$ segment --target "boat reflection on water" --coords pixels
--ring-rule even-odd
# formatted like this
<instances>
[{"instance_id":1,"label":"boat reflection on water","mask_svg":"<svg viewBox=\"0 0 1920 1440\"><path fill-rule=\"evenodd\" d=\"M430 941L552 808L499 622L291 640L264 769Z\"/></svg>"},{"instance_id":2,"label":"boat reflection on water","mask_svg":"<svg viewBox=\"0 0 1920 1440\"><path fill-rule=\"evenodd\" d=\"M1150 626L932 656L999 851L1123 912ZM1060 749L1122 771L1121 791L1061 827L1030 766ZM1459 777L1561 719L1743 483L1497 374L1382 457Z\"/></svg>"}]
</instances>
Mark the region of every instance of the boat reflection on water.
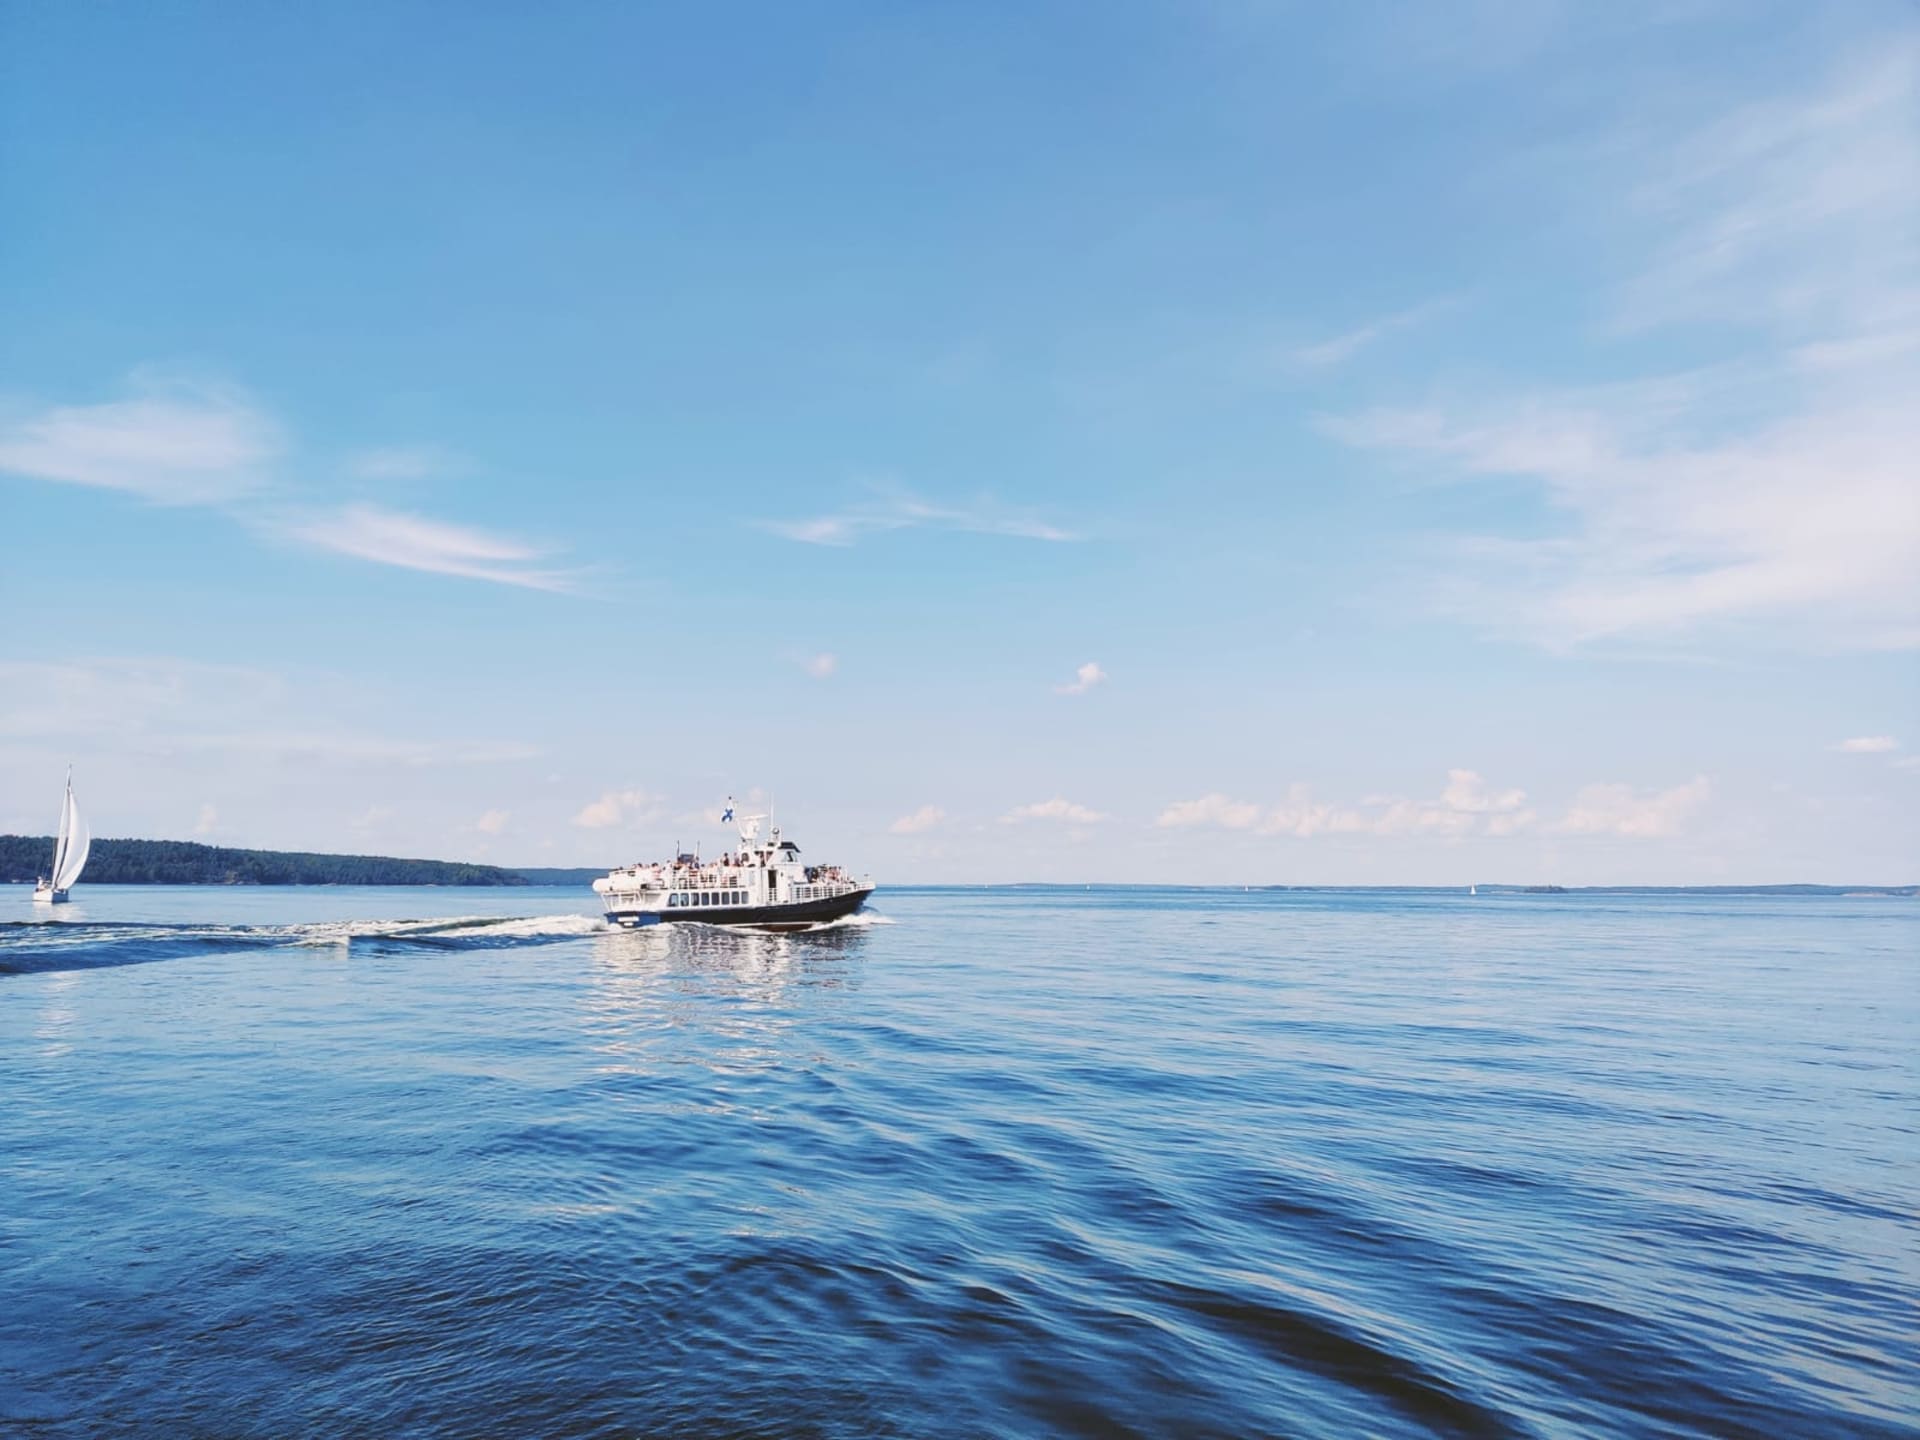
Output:
<instances>
[{"instance_id":1,"label":"boat reflection on water","mask_svg":"<svg viewBox=\"0 0 1920 1440\"><path fill-rule=\"evenodd\" d=\"M661 978L676 975L730 979L756 990L771 984L783 989L788 984L843 986L852 978L844 963L858 957L869 939L866 924L832 924L808 931L771 931L685 923L677 926L609 930L596 937L596 957L602 965Z\"/></svg>"},{"instance_id":2,"label":"boat reflection on water","mask_svg":"<svg viewBox=\"0 0 1920 1440\"><path fill-rule=\"evenodd\" d=\"M35 904L26 912L14 918L15 922L42 925L57 925L89 922L89 915L85 903L78 901L63 901L57 905L45 904Z\"/></svg>"},{"instance_id":3,"label":"boat reflection on water","mask_svg":"<svg viewBox=\"0 0 1920 1440\"><path fill-rule=\"evenodd\" d=\"M610 1072L657 1075L684 1062L708 1071L736 1073L779 1067L792 1059L796 1040L808 1033L806 1014L860 983L862 955L871 938L863 924L841 924L810 931L777 933L691 924L610 930L595 936L595 967L586 1020Z\"/></svg>"}]
</instances>

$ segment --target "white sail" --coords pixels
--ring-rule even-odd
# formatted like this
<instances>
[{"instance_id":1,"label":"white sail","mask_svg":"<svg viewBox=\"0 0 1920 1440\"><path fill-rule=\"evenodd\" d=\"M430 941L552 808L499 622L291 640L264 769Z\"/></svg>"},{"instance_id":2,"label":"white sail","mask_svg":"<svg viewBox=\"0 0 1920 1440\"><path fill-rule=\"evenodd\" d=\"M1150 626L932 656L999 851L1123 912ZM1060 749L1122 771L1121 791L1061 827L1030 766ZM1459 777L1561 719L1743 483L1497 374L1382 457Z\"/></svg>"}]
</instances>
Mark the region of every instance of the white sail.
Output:
<instances>
[{"instance_id":1,"label":"white sail","mask_svg":"<svg viewBox=\"0 0 1920 1440\"><path fill-rule=\"evenodd\" d=\"M90 848L90 833L78 810L69 784L63 808L52 883L56 891L67 890L77 881L87 861Z\"/></svg>"},{"instance_id":2,"label":"white sail","mask_svg":"<svg viewBox=\"0 0 1920 1440\"><path fill-rule=\"evenodd\" d=\"M57 826L51 866L48 872L48 882L50 886L58 874L63 862L67 850L72 804L69 778L69 789L63 799L61 812Z\"/></svg>"}]
</instances>

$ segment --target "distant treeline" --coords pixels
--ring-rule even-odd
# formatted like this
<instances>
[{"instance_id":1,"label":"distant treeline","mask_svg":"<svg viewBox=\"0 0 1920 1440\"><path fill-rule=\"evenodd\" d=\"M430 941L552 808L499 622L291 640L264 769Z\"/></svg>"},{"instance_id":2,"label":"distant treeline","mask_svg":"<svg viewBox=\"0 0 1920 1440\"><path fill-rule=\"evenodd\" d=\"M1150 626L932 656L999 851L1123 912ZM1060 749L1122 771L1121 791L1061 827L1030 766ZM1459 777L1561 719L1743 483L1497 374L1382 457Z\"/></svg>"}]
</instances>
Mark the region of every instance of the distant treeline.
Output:
<instances>
[{"instance_id":1,"label":"distant treeline","mask_svg":"<svg viewBox=\"0 0 1920 1440\"><path fill-rule=\"evenodd\" d=\"M189 842L131 839L95 839L81 883L116 884L400 885L513 886L534 883L518 872L490 865L387 857L234 849ZM0 835L0 882L32 882L46 874L53 854L53 838Z\"/></svg>"},{"instance_id":2,"label":"distant treeline","mask_svg":"<svg viewBox=\"0 0 1920 1440\"><path fill-rule=\"evenodd\" d=\"M519 877L524 883L543 886L585 886L608 873L608 867L592 868L566 867L521 867L513 870L513 874Z\"/></svg>"}]
</instances>

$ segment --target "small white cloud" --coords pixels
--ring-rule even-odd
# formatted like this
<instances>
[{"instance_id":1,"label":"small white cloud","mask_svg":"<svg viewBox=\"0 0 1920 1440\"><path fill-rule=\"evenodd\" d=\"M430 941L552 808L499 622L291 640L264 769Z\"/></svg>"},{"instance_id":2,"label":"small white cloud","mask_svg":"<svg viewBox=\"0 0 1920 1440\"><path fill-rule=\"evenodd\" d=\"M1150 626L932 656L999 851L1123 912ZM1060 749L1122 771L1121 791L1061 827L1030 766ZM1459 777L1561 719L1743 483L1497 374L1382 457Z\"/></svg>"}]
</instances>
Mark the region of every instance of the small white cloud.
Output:
<instances>
[{"instance_id":1,"label":"small white cloud","mask_svg":"<svg viewBox=\"0 0 1920 1440\"><path fill-rule=\"evenodd\" d=\"M1448 784L1442 795L1442 804L1449 810L1466 813L1509 813L1521 810L1526 802L1526 792L1520 788L1497 792L1489 792L1482 777L1476 772L1463 769L1453 769L1448 772Z\"/></svg>"},{"instance_id":2,"label":"small white cloud","mask_svg":"<svg viewBox=\"0 0 1920 1440\"><path fill-rule=\"evenodd\" d=\"M827 679L836 673L838 662L837 656L829 652L820 652L807 657L800 663L808 675L816 679Z\"/></svg>"},{"instance_id":3,"label":"small white cloud","mask_svg":"<svg viewBox=\"0 0 1920 1440\"><path fill-rule=\"evenodd\" d=\"M1531 827L1537 818L1523 789L1491 790L1477 771L1450 769L1446 786L1438 800L1412 800L1390 795L1367 796L1355 807L1317 800L1307 784L1289 785L1285 800L1272 806L1232 799L1217 792L1166 806L1155 823L1162 828L1216 828L1306 839L1324 835L1369 834L1383 836L1429 835L1462 836L1478 833L1498 837L1509 836Z\"/></svg>"},{"instance_id":4,"label":"small white cloud","mask_svg":"<svg viewBox=\"0 0 1920 1440\"><path fill-rule=\"evenodd\" d=\"M210 834L216 829L218 822L217 808L211 803L202 803L193 832L196 836Z\"/></svg>"},{"instance_id":5,"label":"small white cloud","mask_svg":"<svg viewBox=\"0 0 1920 1440\"><path fill-rule=\"evenodd\" d=\"M505 832L511 813L502 809L490 809L483 813L476 822L476 828L482 833L495 836Z\"/></svg>"},{"instance_id":6,"label":"small white cloud","mask_svg":"<svg viewBox=\"0 0 1920 1440\"><path fill-rule=\"evenodd\" d=\"M1900 748L1899 743L1894 737L1883 735L1848 738L1832 748L1839 752L1851 754L1880 754L1892 752Z\"/></svg>"},{"instance_id":7,"label":"small white cloud","mask_svg":"<svg viewBox=\"0 0 1920 1440\"><path fill-rule=\"evenodd\" d=\"M1084 694L1105 681L1109 677L1099 664L1090 661L1077 668L1074 680L1055 687L1056 693L1067 695L1077 695Z\"/></svg>"},{"instance_id":8,"label":"small white cloud","mask_svg":"<svg viewBox=\"0 0 1920 1440\"><path fill-rule=\"evenodd\" d=\"M276 429L267 418L232 393L208 387L147 385L139 398L95 405L57 406L13 420L0 420L0 471L37 479L116 490L168 505L214 504L236 499L261 488L264 467L280 449Z\"/></svg>"},{"instance_id":9,"label":"small white cloud","mask_svg":"<svg viewBox=\"0 0 1920 1440\"><path fill-rule=\"evenodd\" d=\"M351 823L355 829L365 831L381 828L396 817L397 811L395 807L378 804L371 806Z\"/></svg>"},{"instance_id":10,"label":"small white cloud","mask_svg":"<svg viewBox=\"0 0 1920 1440\"><path fill-rule=\"evenodd\" d=\"M606 791L600 798L586 805L574 816L571 823L577 827L595 829L647 822L664 814L661 798L638 788Z\"/></svg>"},{"instance_id":11,"label":"small white cloud","mask_svg":"<svg viewBox=\"0 0 1920 1440\"><path fill-rule=\"evenodd\" d=\"M1235 801L1220 793L1211 793L1194 800L1174 803L1168 806L1156 820L1155 825L1166 828L1187 828L1203 826L1215 826L1231 829L1251 829L1259 823L1263 808L1255 803Z\"/></svg>"},{"instance_id":12,"label":"small white cloud","mask_svg":"<svg viewBox=\"0 0 1920 1440\"><path fill-rule=\"evenodd\" d=\"M1062 821L1077 824L1097 823L1106 819L1106 815L1059 797L1049 800L1014 808L1001 817L1002 823L1018 823L1030 820Z\"/></svg>"},{"instance_id":13,"label":"small white cloud","mask_svg":"<svg viewBox=\"0 0 1920 1440\"><path fill-rule=\"evenodd\" d=\"M462 526L360 503L332 513L310 516L284 526L285 533L305 543L382 564L542 590L563 591L569 588L568 575L535 565L546 552L525 542Z\"/></svg>"},{"instance_id":14,"label":"small white cloud","mask_svg":"<svg viewBox=\"0 0 1920 1440\"><path fill-rule=\"evenodd\" d=\"M1685 822L1707 802L1711 789L1708 777L1700 776L1687 783L1663 791L1642 793L1625 784L1594 784L1580 789L1568 813L1552 828L1559 833L1610 835L1629 838L1663 838L1679 833Z\"/></svg>"},{"instance_id":15,"label":"small white cloud","mask_svg":"<svg viewBox=\"0 0 1920 1440\"><path fill-rule=\"evenodd\" d=\"M946 817L946 812L938 806L929 804L895 820L889 827L889 832L898 835L912 835L922 833L941 823Z\"/></svg>"}]
</instances>

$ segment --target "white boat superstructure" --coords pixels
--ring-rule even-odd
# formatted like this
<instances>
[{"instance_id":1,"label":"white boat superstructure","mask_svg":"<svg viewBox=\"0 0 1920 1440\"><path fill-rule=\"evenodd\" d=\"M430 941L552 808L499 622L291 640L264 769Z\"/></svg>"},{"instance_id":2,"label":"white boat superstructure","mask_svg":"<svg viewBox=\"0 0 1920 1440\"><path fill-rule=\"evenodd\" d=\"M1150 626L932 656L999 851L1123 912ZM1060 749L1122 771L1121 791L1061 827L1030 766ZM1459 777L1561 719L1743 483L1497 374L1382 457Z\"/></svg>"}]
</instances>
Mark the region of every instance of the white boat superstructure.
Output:
<instances>
[{"instance_id":1,"label":"white boat superstructure","mask_svg":"<svg viewBox=\"0 0 1920 1440\"><path fill-rule=\"evenodd\" d=\"M86 863L90 848L90 833L78 810L73 793L71 773L69 769L50 873L37 883L33 893L34 903L55 904L68 902L71 886L76 883Z\"/></svg>"},{"instance_id":2,"label":"white boat superstructure","mask_svg":"<svg viewBox=\"0 0 1920 1440\"><path fill-rule=\"evenodd\" d=\"M703 860L693 853L683 853L671 862L643 863L617 869L592 884L603 898L607 920L629 927L672 921L741 925L778 929L797 929L856 913L876 887L870 877L856 878L838 865L810 865L801 860L799 847L774 826L761 838L767 815L749 815L737 819L739 846L714 860ZM722 818L733 822L735 813L730 801Z\"/></svg>"}]
</instances>

